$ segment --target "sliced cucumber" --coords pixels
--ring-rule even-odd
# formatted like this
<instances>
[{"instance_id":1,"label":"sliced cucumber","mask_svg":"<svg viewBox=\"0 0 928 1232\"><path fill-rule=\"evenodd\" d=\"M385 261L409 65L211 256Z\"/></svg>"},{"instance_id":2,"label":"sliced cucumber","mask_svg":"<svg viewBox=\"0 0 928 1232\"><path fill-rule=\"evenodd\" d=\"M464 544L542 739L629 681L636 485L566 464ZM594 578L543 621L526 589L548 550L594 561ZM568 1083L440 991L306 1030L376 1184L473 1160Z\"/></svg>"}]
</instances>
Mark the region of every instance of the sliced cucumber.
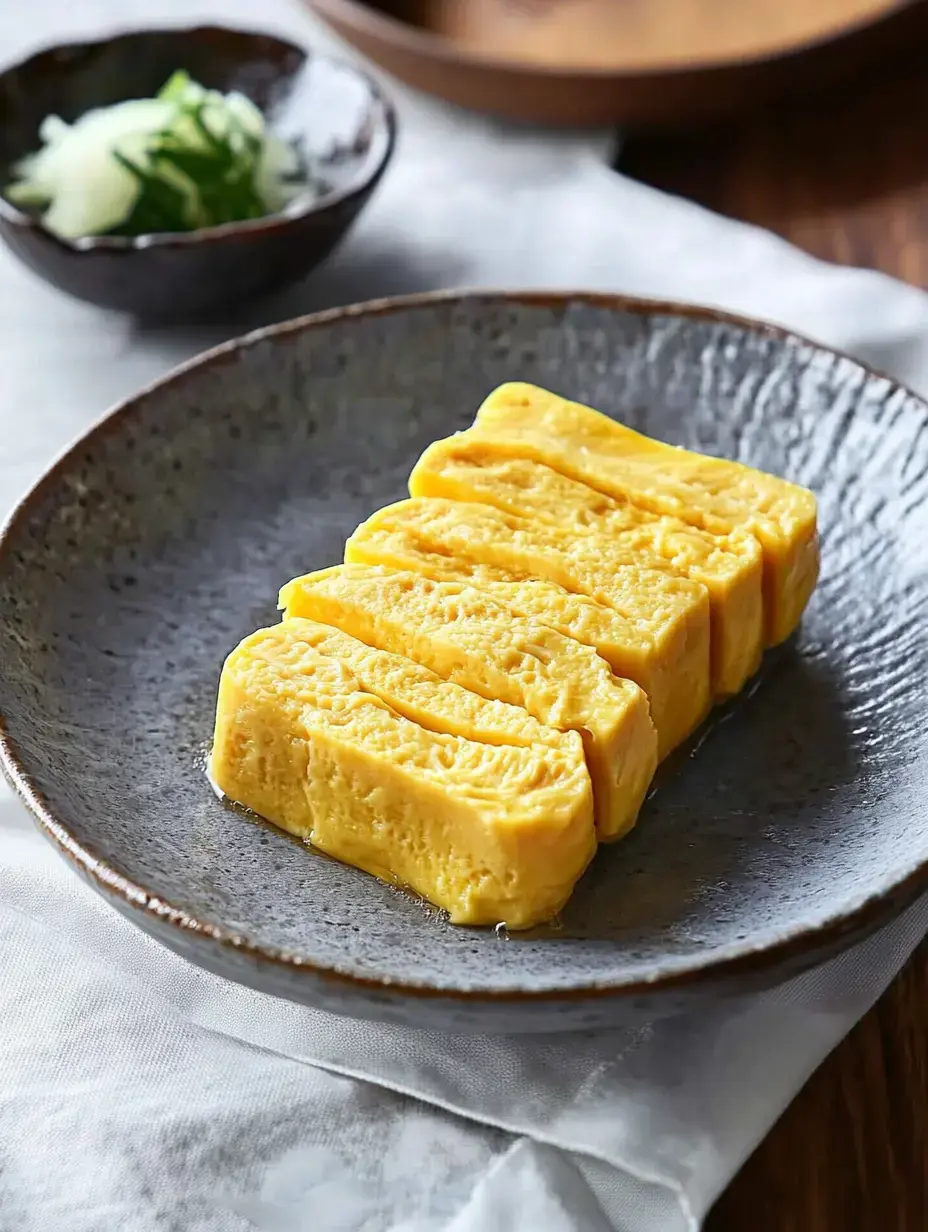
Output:
<instances>
[{"instance_id":1,"label":"sliced cucumber","mask_svg":"<svg viewBox=\"0 0 928 1232\"><path fill-rule=\"evenodd\" d=\"M238 91L225 95L193 82L185 72L176 72L154 99L133 100L88 112L73 124L48 115L40 127L41 148L15 166L15 179L3 192L13 204L42 211L43 224L65 240L104 234L140 234L150 231L183 231L264 216L282 209L295 195L308 189L298 151L267 132L261 111Z\"/></svg>"}]
</instances>

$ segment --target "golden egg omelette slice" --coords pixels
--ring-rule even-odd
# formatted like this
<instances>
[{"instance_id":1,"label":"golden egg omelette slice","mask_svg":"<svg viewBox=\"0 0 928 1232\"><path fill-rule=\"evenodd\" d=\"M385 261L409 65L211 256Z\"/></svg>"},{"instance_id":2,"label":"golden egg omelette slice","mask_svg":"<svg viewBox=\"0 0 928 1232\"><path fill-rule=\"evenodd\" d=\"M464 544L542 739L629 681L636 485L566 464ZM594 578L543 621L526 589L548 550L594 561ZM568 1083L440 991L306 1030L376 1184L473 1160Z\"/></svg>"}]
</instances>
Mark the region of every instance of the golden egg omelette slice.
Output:
<instances>
[{"instance_id":1,"label":"golden egg omelette slice","mask_svg":"<svg viewBox=\"0 0 928 1232\"><path fill-rule=\"evenodd\" d=\"M403 501L376 512L347 540L346 561L366 559L370 543L376 539L382 549L384 534L395 534L456 559L509 570L524 578L537 577L613 609L626 620L629 634L621 664L610 660L615 671L639 684L648 695L662 758L691 734L707 714L713 700L710 685L710 607L706 587L646 565L643 557L631 557L602 536L570 534L558 526L514 516L486 504L420 498Z\"/></svg>"},{"instance_id":2,"label":"golden egg omelette slice","mask_svg":"<svg viewBox=\"0 0 928 1232\"><path fill-rule=\"evenodd\" d=\"M472 434L517 447L519 453L607 494L656 513L670 515L715 534L726 535L739 530L755 535L764 553L765 638L768 645L779 644L794 631L817 581L819 565L816 500L809 490L740 463L699 454L653 440L588 407L529 384L508 382L490 394L478 411Z\"/></svg>"},{"instance_id":3,"label":"golden egg omelette slice","mask_svg":"<svg viewBox=\"0 0 928 1232\"><path fill-rule=\"evenodd\" d=\"M449 680L485 697L522 707L545 726L581 734L593 786L597 833L601 839L617 838L633 825L656 766L657 745L646 696L634 682L617 679L598 653L536 621L520 616L469 585L433 581L420 574L361 565L343 565L294 579L284 587L279 600L287 618L303 617L329 624L376 648L407 657Z\"/></svg>"},{"instance_id":4,"label":"golden egg omelette slice","mask_svg":"<svg viewBox=\"0 0 928 1232\"><path fill-rule=\"evenodd\" d=\"M510 456L504 447L462 433L429 446L411 473L409 487L412 497L434 497L491 504L508 513L549 523L575 535L591 533L607 536L631 560L704 584L710 596L713 694L718 700L738 693L759 666L763 649L762 549L754 536L741 532L719 538L670 516L655 514L597 491L533 460Z\"/></svg>"},{"instance_id":5,"label":"golden egg omelette slice","mask_svg":"<svg viewBox=\"0 0 928 1232\"><path fill-rule=\"evenodd\" d=\"M550 918L562 907L596 849L592 790L580 737L544 728L519 708L489 702L407 660L374 650L335 630L306 620L293 619L248 636L226 660L220 680L215 737L208 770L216 786L228 797L328 854L395 884L409 887L446 911L457 924L504 924L521 929Z\"/></svg>"}]
</instances>

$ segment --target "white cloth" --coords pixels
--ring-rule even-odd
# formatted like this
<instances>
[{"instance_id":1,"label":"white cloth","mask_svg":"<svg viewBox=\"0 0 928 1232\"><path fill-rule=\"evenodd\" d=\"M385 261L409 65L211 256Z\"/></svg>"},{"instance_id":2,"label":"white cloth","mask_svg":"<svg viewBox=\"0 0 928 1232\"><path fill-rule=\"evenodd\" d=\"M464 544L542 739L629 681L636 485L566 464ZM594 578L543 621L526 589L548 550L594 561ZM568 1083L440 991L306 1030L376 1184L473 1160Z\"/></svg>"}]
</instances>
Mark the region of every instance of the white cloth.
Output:
<instances>
[{"instance_id":1,"label":"white cloth","mask_svg":"<svg viewBox=\"0 0 928 1232\"><path fill-rule=\"evenodd\" d=\"M253 1228L289 1232L694 1232L712 1201L818 1063L877 998L928 928L928 900L855 951L775 992L638 1030L546 1039L448 1037L340 1020L259 995L200 972L145 938L78 882L34 832L18 802L0 794L0 1228L26 1232L241 1232ZM456 285L596 288L701 301L773 319L844 348L928 392L928 296L881 276L824 266L772 237L621 179L604 165L609 138L517 132L412 96L393 84L404 126L396 160L378 195L343 248L316 276L263 311L265 320L391 292ZM5 510L59 449L113 401L203 346L258 322L246 315L200 331L146 329L60 297L3 253L0 259L0 507ZM66 35L149 21L188 21L198 16L276 26L319 44L332 42L302 12L276 0L262 12L249 0L87 0L33 0L0 10L2 58Z\"/></svg>"}]
</instances>

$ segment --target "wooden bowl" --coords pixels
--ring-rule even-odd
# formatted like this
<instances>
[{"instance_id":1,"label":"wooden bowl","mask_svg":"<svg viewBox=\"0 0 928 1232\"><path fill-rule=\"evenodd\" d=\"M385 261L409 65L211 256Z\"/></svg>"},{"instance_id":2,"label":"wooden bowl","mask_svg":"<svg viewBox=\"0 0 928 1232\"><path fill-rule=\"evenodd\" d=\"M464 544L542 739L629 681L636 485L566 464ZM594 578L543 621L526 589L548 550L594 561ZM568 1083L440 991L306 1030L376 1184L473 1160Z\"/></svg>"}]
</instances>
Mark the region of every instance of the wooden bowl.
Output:
<instances>
[{"instance_id":1,"label":"wooden bowl","mask_svg":"<svg viewBox=\"0 0 928 1232\"><path fill-rule=\"evenodd\" d=\"M924 39L928 32L928 5L922 0L790 0L760 7L744 0L424 0L305 0L309 7L363 53L412 86L464 106L522 120L574 126L604 124L676 126L821 86Z\"/></svg>"},{"instance_id":2,"label":"wooden bowl","mask_svg":"<svg viewBox=\"0 0 928 1232\"><path fill-rule=\"evenodd\" d=\"M227 224L186 233L166 233L127 238L102 236L65 242L46 229L39 218L23 212L0 195L0 235L19 258L50 283L79 299L151 319L199 316L297 281L323 260L345 234L382 176L394 146L395 118L392 106L364 73L277 38L258 33L215 27L133 31L100 41L65 45L45 50L0 74L0 189L11 179L11 165L39 146L38 126L50 112L72 121L90 109L130 98L151 97L175 69L183 68L207 87L244 92L266 113L270 127L285 138L302 137L324 186L320 194L298 197L283 212L249 222Z\"/></svg>"}]
</instances>

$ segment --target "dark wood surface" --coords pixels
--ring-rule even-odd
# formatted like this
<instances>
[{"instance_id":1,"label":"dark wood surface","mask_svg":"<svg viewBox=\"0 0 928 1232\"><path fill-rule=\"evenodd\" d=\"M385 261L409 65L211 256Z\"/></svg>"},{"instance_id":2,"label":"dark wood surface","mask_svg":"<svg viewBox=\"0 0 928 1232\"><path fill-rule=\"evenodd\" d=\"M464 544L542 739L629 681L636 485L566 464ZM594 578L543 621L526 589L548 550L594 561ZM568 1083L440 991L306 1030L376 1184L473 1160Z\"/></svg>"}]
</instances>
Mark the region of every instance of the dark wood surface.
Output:
<instances>
[{"instance_id":1,"label":"dark wood surface","mask_svg":"<svg viewBox=\"0 0 928 1232\"><path fill-rule=\"evenodd\" d=\"M621 168L630 175L733 216L767 227L821 257L880 270L928 288L928 58L894 68L880 78L797 105L677 137L630 139L622 153ZM707 1221L707 1232L926 1232L928 1228L928 947L923 945L881 1000L815 1074L721 1198Z\"/></svg>"}]
</instances>

